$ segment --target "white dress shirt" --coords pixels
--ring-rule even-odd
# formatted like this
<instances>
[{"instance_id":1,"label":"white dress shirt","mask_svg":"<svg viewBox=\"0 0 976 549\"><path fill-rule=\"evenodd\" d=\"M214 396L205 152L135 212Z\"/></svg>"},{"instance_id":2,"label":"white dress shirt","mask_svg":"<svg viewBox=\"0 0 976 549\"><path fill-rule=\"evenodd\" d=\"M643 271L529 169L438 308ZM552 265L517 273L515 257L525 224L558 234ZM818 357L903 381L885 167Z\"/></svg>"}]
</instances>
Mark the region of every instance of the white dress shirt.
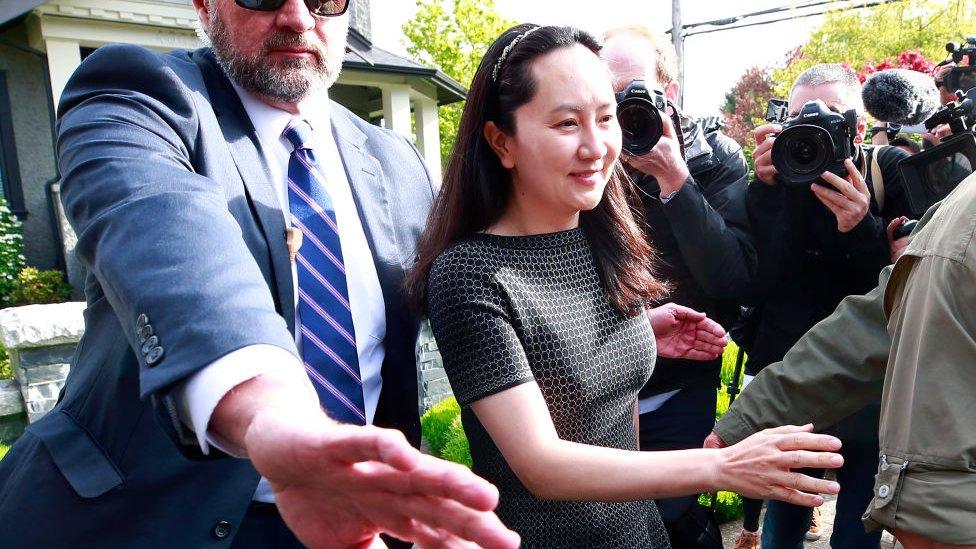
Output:
<instances>
[{"instance_id":1,"label":"white dress shirt","mask_svg":"<svg viewBox=\"0 0 976 549\"><path fill-rule=\"evenodd\" d=\"M347 278L348 294L357 347L367 421L373 422L382 384L381 369L385 354L384 340L386 333L385 303L372 255L332 131L328 97L326 92L305 102L299 116L269 106L235 84L235 88L255 129L268 163L286 225L290 227L287 175L292 146L282 135L292 118L306 119L314 131L313 148L328 185L328 191L335 210L346 272L356 274ZM182 420L193 429L203 452L208 453L211 444L230 454L243 457L241 449L234 448L206 430L212 414L222 396L241 383L269 371L294 372L310 390L314 390L302 364L288 352L272 345L252 345L234 351L218 359L189 378L175 393ZM273 502L273 494L266 480L262 478L255 495L255 500ZM297 277L292 264L292 283L297 289ZM300 325L296 289L296 327ZM300 330L296 330L296 342L301 350Z\"/></svg>"}]
</instances>

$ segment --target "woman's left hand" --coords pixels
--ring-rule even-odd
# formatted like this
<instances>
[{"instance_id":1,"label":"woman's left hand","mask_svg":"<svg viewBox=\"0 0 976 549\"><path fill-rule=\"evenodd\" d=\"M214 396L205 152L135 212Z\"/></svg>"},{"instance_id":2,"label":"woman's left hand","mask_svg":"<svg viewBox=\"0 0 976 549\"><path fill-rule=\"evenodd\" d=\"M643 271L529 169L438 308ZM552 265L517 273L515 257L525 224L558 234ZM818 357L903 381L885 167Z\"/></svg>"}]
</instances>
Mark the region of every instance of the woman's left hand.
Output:
<instances>
[{"instance_id":1,"label":"woman's left hand","mask_svg":"<svg viewBox=\"0 0 976 549\"><path fill-rule=\"evenodd\" d=\"M716 322L710 319L703 313L672 303L649 309L647 314L656 338L658 356L669 358L680 358L692 360L712 360L721 355L728 341L725 330Z\"/></svg>"}]
</instances>

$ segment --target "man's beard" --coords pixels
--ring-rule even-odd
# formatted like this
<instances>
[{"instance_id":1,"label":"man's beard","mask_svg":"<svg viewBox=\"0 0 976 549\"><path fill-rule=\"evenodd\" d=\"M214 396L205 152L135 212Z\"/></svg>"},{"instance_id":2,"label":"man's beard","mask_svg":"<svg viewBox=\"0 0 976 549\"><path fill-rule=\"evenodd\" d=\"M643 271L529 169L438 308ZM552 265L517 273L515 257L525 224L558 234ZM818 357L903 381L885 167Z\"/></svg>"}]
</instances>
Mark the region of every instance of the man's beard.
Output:
<instances>
[{"instance_id":1,"label":"man's beard","mask_svg":"<svg viewBox=\"0 0 976 549\"><path fill-rule=\"evenodd\" d=\"M259 53L252 57L245 56L234 47L227 28L219 16L213 1L210 4L211 23L209 36L215 56L230 78L249 92L285 103L296 103L314 91L327 89L335 83L341 69L341 58L331 60L324 46L307 43L301 34L277 32L265 40ZM299 47L311 49L315 53L311 58L289 59L274 63L268 56L271 50L282 47ZM343 54L345 48L341 45L332 45L340 47Z\"/></svg>"}]
</instances>

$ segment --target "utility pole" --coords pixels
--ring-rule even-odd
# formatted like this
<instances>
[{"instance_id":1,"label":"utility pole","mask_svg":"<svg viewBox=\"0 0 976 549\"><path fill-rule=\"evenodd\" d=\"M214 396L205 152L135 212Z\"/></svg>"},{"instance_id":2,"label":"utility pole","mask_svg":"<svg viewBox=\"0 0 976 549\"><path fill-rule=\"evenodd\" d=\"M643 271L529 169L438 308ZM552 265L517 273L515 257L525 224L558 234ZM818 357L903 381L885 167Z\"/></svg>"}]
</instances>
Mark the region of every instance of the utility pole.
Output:
<instances>
[{"instance_id":1,"label":"utility pole","mask_svg":"<svg viewBox=\"0 0 976 549\"><path fill-rule=\"evenodd\" d=\"M684 39L681 15L681 0L672 0L672 27L671 36L673 45L677 55L678 77L678 81L680 92L678 103L682 107L684 88L684 54L683 50L684 44Z\"/></svg>"}]
</instances>

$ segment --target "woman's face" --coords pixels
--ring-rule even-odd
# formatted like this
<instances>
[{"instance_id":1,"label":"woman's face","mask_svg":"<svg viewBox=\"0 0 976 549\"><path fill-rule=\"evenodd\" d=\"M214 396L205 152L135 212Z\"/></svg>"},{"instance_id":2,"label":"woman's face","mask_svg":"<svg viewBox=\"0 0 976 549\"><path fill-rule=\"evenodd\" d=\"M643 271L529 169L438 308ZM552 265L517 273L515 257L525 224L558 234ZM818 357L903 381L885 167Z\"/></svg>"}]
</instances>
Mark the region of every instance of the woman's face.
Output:
<instances>
[{"instance_id":1,"label":"woman's face","mask_svg":"<svg viewBox=\"0 0 976 549\"><path fill-rule=\"evenodd\" d=\"M536 83L536 93L532 100L515 110L515 135L508 135L496 130L486 129L486 135L505 167L511 171L513 178L513 198L521 211L555 219L577 216L579 212L592 209L598 205L621 150L621 133L616 116L616 104L609 72L598 56L579 44L555 50L531 61L530 69Z\"/></svg>"}]
</instances>

